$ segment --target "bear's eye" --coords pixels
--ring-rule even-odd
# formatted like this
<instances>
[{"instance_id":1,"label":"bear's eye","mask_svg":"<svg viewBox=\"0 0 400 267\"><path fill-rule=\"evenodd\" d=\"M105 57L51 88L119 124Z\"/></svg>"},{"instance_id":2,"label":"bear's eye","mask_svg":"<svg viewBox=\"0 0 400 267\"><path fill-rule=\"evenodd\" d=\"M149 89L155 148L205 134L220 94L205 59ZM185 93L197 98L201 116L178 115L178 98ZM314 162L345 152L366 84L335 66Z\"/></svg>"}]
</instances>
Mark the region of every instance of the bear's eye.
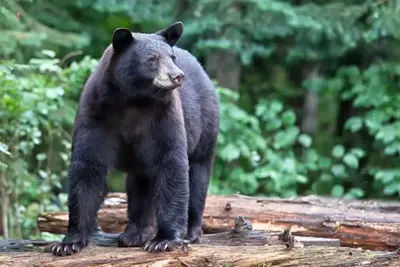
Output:
<instances>
[{"instance_id":1,"label":"bear's eye","mask_svg":"<svg viewBox=\"0 0 400 267\"><path fill-rule=\"evenodd\" d=\"M176 58L177 57L173 54L170 56L172 60L175 60Z\"/></svg>"},{"instance_id":2,"label":"bear's eye","mask_svg":"<svg viewBox=\"0 0 400 267\"><path fill-rule=\"evenodd\" d=\"M157 56L153 56L148 59L149 61L149 62L153 63L157 61Z\"/></svg>"}]
</instances>

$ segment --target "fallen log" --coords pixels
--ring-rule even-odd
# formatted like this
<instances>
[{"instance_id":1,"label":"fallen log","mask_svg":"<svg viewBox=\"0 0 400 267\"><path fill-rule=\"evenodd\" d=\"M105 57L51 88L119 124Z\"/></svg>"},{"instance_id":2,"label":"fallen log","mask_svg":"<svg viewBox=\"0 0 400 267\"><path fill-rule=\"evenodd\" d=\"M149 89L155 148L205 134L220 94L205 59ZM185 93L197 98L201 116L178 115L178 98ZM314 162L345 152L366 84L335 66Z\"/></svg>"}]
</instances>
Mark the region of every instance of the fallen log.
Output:
<instances>
[{"instance_id":1,"label":"fallen log","mask_svg":"<svg viewBox=\"0 0 400 267\"><path fill-rule=\"evenodd\" d=\"M287 230L281 233L277 232L253 231L251 221L239 216L234 221L234 226L231 231L212 234L203 235L201 243L210 245L237 246L251 246L278 245L285 246L289 248L309 246L323 246L340 247L340 240L336 239L332 239L311 237L294 237L289 230ZM29 252L31 251L40 252L38 251L47 252L51 251L53 244L57 241L31 240L0 240L0 252ZM92 236L92 243L99 246L112 247L118 247L118 240L119 234L115 234L105 233L99 229Z\"/></svg>"},{"instance_id":2,"label":"fallen log","mask_svg":"<svg viewBox=\"0 0 400 267\"><path fill-rule=\"evenodd\" d=\"M367 251L350 248L311 247L289 250L280 246L224 246L192 245L186 252L180 251L150 254L139 248L110 248L89 246L77 255L65 257L56 257L48 253L25 252L21 253L0 253L0 266L11 267L39 266L43 267L80 266L137 266L160 267L164 266L173 267L200 267L204 266L215 267L254 267L268 267L299 266L303 267L310 266L339 267L362 266L378 267L382 266L391 267L400 266L400 258L395 252L388 253Z\"/></svg>"},{"instance_id":3,"label":"fallen log","mask_svg":"<svg viewBox=\"0 0 400 267\"><path fill-rule=\"evenodd\" d=\"M400 247L400 203L392 202L366 201L354 201L339 199L312 197L303 197L295 199L287 199L252 197L240 195L230 196L208 196L204 213L203 228L204 233L212 233L228 231L233 227L233 219L238 216L242 216L250 220L254 230L261 230L271 232L281 232L290 227L294 236L302 236L332 238L340 239L342 246L357 247L378 250L393 250ZM99 225L104 232L117 233L123 231L127 221L126 212L126 195L122 193L111 193L107 198L104 205L98 215ZM58 234L66 234L68 214L64 212L42 214L37 220L40 231Z\"/></svg>"}]
</instances>

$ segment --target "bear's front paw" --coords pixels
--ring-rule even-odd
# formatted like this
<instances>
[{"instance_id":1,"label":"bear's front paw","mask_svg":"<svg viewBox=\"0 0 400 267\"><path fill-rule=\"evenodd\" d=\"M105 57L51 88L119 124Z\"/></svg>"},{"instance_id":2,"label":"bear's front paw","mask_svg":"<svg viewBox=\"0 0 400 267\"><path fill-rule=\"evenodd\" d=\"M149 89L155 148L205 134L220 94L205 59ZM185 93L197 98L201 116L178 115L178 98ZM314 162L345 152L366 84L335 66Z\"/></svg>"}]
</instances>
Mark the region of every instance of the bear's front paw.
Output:
<instances>
[{"instance_id":1,"label":"bear's front paw","mask_svg":"<svg viewBox=\"0 0 400 267\"><path fill-rule=\"evenodd\" d=\"M144 250L151 252L158 252L173 251L179 249L180 249L185 252L187 252L189 248L189 243L191 243L187 240L177 239L167 240L169 239L162 239L154 238L146 243L144 247Z\"/></svg>"},{"instance_id":2,"label":"bear's front paw","mask_svg":"<svg viewBox=\"0 0 400 267\"><path fill-rule=\"evenodd\" d=\"M65 237L63 241L52 246L52 254L56 256L65 256L72 255L78 253L85 247L88 245L88 239L80 236L76 236L72 238Z\"/></svg>"},{"instance_id":3,"label":"bear's front paw","mask_svg":"<svg viewBox=\"0 0 400 267\"><path fill-rule=\"evenodd\" d=\"M155 232L153 227L147 227L140 231L129 229L126 230L119 236L118 241L118 246L121 247L138 247L142 246L147 242L153 237Z\"/></svg>"}]
</instances>

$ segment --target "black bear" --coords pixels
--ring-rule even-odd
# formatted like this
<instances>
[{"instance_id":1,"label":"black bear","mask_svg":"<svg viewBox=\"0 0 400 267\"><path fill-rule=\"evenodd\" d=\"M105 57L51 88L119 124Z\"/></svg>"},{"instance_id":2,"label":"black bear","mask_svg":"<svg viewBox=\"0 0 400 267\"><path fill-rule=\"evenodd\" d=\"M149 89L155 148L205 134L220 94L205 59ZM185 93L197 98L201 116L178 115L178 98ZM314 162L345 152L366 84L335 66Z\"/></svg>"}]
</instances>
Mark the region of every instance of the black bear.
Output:
<instances>
[{"instance_id":1,"label":"black bear","mask_svg":"<svg viewBox=\"0 0 400 267\"><path fill-rule=\"evenodd\" d=\"M106 48L97 68L88 79L82 92L73 131L72 152L68 175L69 187L68 202L69 216L68 231L62 242L53 245L53 254L60 256L71 255L77 253L87 246L91 235L96 228L96 215L107 193L107 184L106 177L109 169L113 168L127 173L126 184L128 199L128 225L119 238L119 246L143 246L145 250L152 252L173 250L187 241L198 242L202 233L201 228L203 211L214 160L219 128L219 104L215 88L210 79L196 58L187 51L175 46L183 32L183 23L177 22L155 33L133 33L129 30L120 28L114 31L111 44Z\"/></svg>"}]
</instances>

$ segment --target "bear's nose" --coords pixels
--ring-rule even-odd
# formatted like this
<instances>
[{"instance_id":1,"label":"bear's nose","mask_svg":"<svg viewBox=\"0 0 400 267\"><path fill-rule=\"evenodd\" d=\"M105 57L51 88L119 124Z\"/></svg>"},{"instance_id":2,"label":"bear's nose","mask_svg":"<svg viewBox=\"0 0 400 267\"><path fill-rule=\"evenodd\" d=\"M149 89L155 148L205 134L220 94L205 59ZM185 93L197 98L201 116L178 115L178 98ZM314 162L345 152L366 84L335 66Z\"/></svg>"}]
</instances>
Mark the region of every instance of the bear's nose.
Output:
<instances>
[{"instance_id":1,"label":"bear's nose","mask_svg":"<svg viewBox=\"0 0 400 267\"><path fill-rule=\"evenodd\" d=\"M180 73L172 74L169 75L169 76L171 80L172 81L176 84L180 84L179 85L183 83L184 77L184 75L181 71Z\"/></svg>"}]
</instances>

